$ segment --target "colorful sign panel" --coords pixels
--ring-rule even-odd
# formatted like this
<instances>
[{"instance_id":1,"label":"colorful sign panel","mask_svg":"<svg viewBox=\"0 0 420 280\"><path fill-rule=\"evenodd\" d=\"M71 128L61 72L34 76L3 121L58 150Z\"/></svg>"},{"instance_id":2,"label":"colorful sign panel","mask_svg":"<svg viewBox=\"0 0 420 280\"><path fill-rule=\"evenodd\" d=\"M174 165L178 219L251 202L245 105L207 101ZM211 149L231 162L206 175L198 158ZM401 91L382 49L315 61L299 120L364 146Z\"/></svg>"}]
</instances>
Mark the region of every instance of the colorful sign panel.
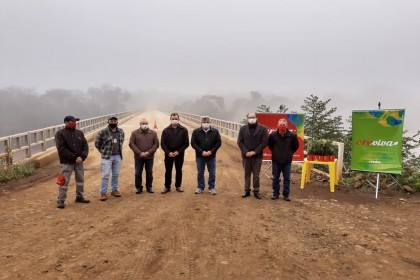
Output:
<instances>
[{"instance_id":1,"label":"colorful sign panel","mask_svg":"<svg viewBox=\"0 0 420 280\"><path fill-rule=\"evenodd\" d=\"M273 131L277 131L277 124L279 119L284 118L288 120L288 129L297 135L299 143L299 148L295 153L293 157L293 161L304 161L304 114L297 114L275 113L256 113L259 123L265 125L268 129L269 135ZM271 153L270 148L266 147L263 152L263 160L271 161Z\"/></svg>"},{"instance_id":2,"label":"colorful sign panel","mask_svg":"<svg viewBox=\"0 0 420 280\"><path fill-rule=\"evenodd\" d=\"M355 170L385 173L401 174L402 168L402 151L403 129L405 110L384 110L352 111L352 151L351 168Z\"/></svg>"}]
</instances>

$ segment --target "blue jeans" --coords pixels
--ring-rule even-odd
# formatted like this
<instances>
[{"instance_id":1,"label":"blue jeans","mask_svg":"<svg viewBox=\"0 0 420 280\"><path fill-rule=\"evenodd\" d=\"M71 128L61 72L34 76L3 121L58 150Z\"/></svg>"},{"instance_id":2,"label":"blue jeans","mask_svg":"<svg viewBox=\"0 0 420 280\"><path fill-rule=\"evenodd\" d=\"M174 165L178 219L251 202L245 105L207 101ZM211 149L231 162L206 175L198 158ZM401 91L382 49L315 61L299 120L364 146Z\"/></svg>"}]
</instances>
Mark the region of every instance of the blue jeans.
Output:
<instances>
[{"instance_id":1,"label":"blue jeans","mask_svg":"<svg viewBox=\"0 0 420 280\"><path fill-rule=\"evenodd\" d=\"M273 195L279 195L280 191L280 173L283 173L283 190L282 194L284 197L288 197L290 192L290 181L291 167L291 163L280 163L272 162L272 169L273 181L272 185L273 189Z\"/></svg>"},{"instance_id":2,"label":"blue jeans","mask_svg":"<svg viewBox=\"0 0 420 280\"><path fill-rule=\"evenodd\" d=\"M198 188L204 189L205 187L204 175L205 167L207 164L207 169L209 173L208 185L209 189L211 189L215 188L216 170L216 161L215 157L211 158L206 157L204 158L198 157L196 158L197 168L197 174Z\"/></svg>"},{"instance_id":3,"label":"blue jeans","mask_svg":"<svg viewBox=\"0 0 420 280\"><path fill-rule=\"evenodd\" d=\"M145 167L146 177L146 189L148 190L152 190L153 176L153 166L154 160L153 158L151 159L135 159L135 186L137 190L143 190L142 180L142 176L143 170Z\"/></svg>"},{"instance_id":4,"label":"blue jeans","mask_svg":"<svg viewBox=\"0 0 420 280\"><path fill-rule=\"evenodd\" d=\"M120 155L111 155L110 159L103 159L102 157L101 164L101 188L100 192L104 194L106 194L107 193L109 177L112 170L111 186L111 190L114 191L118 190L118 181L119 173L121 166L122 160Z\"/></svg>"}]
</instances>

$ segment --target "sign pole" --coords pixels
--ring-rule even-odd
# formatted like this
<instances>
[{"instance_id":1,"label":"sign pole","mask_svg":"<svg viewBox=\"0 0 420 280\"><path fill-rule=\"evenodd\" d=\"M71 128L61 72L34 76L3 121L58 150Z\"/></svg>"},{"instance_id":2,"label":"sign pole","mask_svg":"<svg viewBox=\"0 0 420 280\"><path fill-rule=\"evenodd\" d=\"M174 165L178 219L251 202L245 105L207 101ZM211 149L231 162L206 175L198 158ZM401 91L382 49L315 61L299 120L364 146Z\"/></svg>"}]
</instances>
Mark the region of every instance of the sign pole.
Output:
<instances>
[{"instance_id":1,"label":"sign pole","mask_svg":"<svg viewBox=\"0 0 420 280\"><path fill-rule=\"evenodd\" d=\"M377 199L378 198L378 194L379 186L380 173L377 173L377 180L376 189L376 193L375 198Z\"/></svg>"}]
</instances>

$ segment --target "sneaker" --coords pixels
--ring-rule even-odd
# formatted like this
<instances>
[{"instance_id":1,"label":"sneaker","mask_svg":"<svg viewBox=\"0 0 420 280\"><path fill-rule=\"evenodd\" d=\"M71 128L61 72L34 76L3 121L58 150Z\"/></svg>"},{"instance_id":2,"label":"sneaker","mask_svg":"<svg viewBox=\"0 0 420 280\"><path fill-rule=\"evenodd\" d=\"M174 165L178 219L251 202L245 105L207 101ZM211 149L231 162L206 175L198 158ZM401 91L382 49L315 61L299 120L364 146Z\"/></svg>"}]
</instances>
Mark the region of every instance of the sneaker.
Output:
<instances>
[{"instance_id":1,"label":"sneaker","mask_svg":"<svg viewBox=\"0 0 420 280\"><path fill-rule=\"evenodd\" d=\"M107 195L103 193L101 193L100 201L101 200L102 201L106 201L107 199Z\"/></svg>"},{"instance_id":2,"label":"sneaker","mask_svg":"<svg viewBox=\"0 0 420 280\"><path fill-rule=\"evenodd\" d=\"M184 191L182 187L176 187L176 191L180 192L184 192Z\"/></svg>"},{"instance_id":3,"label":"sneaker","mask_svg":"<svg viewBox=\"0 0 420 280\"><path fill-rule=\"evenodd\" d=\"M115 190L111 192L111 195L115 197L121 197L121 195L118 190Z\"/></svg>"},{"instance_id":4,"label":"sneaker","mask_svg":"<svg viewBox=\"0 0 420 280\"><path fill-rule=\"evenodd\" d=\"M203 193L204 190L201 188L197 188L195 192L195 194L199 194Z\"/></svg>"},{"instance_id":5,"label":"sneaker","mask_svg":"<svg viewBox=\"0 0 420 280\"><path fill-rule=\"evenodd\" d=\"M286 201L289 201L290 203L291 200L289 196L285 196L282 198Z\"/></svg>"},{"instance_id":6,"label":"sneaker","mask_svg":"<svg viewBox=\"0 0 420 280\"><path fill-rule=\"evenodd\" d=\"M161 194L165 194L169 192L170 192L170 188L164 188L161 192Z\"/></svg>"},{"instance_id":7,"label":"sneaker","mask_svg":"<svg viewBox=\"0 0 420 280\"><path fill-rule=\"evenodd\" d=\"M90 203L90 200L86 199L83 197L76 197L75 202L82 203Z\"/></svg>"},{"instance_id":8,"label":"sneaker","mask_svg":"<svg viewBox=\"0 0 420 280\"><path fill-rule=\"evenodd\" d=\"M210 194L212 195L216 195L216 192L214 188L213 188L209 190Z\"/></svg>"}]
</instances>

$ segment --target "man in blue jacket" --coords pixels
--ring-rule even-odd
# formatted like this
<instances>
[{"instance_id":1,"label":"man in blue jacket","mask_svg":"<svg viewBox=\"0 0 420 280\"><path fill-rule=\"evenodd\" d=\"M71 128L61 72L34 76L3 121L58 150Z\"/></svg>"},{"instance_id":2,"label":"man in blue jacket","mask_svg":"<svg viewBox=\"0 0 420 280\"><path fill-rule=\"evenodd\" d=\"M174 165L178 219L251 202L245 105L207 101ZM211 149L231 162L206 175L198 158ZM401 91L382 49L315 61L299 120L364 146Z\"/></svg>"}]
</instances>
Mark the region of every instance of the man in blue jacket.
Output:
<instances>
[{"instance_id":1,"label":"man in blue jacket","mask_svg":"<svg viewBox=\"0 0 420 280\"><path fill-rule=\"evenodd\" d=\"M273 181L272 185L273 189L273 194L272 199L276 200L279 198L280 188L280 173L283 173L283 190L282 194L285 201L290 201L290 180L291 166L293 155L297 150L299 146L297 135L288 130L288 123L285 118L281 118L278 122L278 129L269 134L269 148L272 152L272 167Z\"/></svg>"},{"instance_id":2,"label":"man in blue jacket","mask_svg":"<svg viewBox=\"0 0 420 280\"><path fill-rule=\"evenodd\" d=\"M206 116L201 116L201 127L194 130L192 136L191 141L191 145L196 153L197 175L198 186L195 192L197 194L203 193L205 186L204 175L204 171L206 166L209 173L208 186L209 190L212 195L216 195L215 185L216 173L216 155L217 151L221 146L221 139L219 131L215 128L210 126L210 118Z\"/></svg>"}]
</instances>

